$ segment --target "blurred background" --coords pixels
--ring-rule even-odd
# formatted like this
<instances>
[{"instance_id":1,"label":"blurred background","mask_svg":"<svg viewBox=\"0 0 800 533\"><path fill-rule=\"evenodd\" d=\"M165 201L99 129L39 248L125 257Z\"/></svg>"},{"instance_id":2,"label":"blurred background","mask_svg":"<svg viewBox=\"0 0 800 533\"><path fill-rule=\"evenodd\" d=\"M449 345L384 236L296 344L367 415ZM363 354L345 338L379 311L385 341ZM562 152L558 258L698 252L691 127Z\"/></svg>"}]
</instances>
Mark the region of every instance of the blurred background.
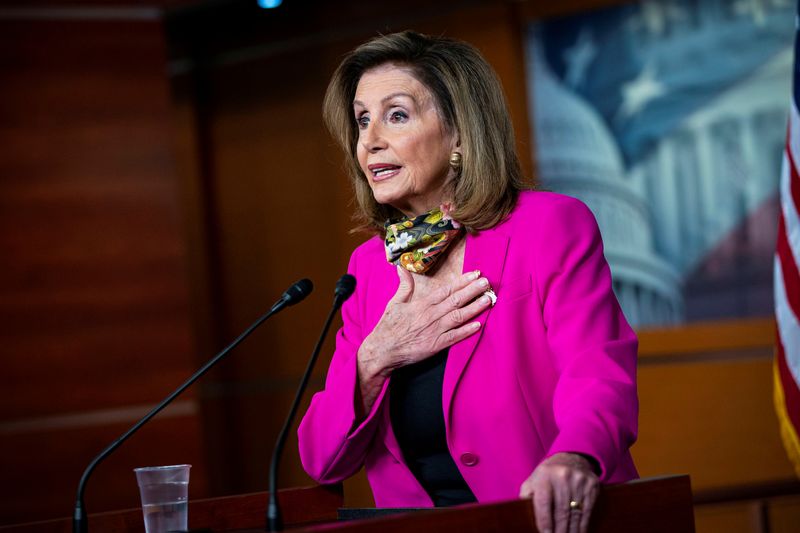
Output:
<instances>
[{"instance_id":1,"label":"blurred background","mask_svg":"<svg viewBox=\"0 0 800 533\"><path fill-rule=\"evenodd\" d=\"M0 3L0 488L0 525L70 516L79 478L88 461L265 311L292 281L309 276L317 289L307 301L269 321L218 367L98 467L85 493L89 512L139 506L133 467L191 462L191 498L265 491L272 447L352 249L366 237L351 233L353 204L339 153L323 127L320 110L328 79L345 52L377 34L409 29L466 40L479 48L498 73L506 93L526 174L548 186L584 198L601 221L618 293L640 336L640 437L633 452L642 477L685 472L692 475L698 531L796 531L800 520L800 488L782 446L771 398L775 328L769 296L777 175L791 88L783 50L790 46L794 3L776 0L541 1L529 0L407 0L403 2L286 0L274 7L255 0L36 0ZM654 98L615 102L606 87L588 87L560 60L565 50L583 54L584 67L599 58L588 79L603 81L603 67L616 62L629 78L611 80L619 91L650 73L647 62L630 59L631 50L650 49L680 79L681 66L719 64L738 52L706 36L687 50L673 45L696 12L701 20L730 24L731 33L762 41L766 30L774 45L730 74L701 104L720 104L720 97L750 78L768 80L748 89L748 102L760 94L768 117L759 122L769 157L748 162L761 187L715 213L703 238L685 239L664 220L677 204L679 221L697 211L685 203L664 201L652 155L673 148L652 142L673 133L680 161L687 161L685 131L698 131L704 117L694 103L680 116L695 129L664 126ZM586 178L583 190L565 176L561 148L590 144L598 130L609 152L580 161L612 161L604 181ZM280 474L281 487L311 485L301 467L292 430ZM363 473L344 485L347 506L373 504ZM327 343L310 388L320 389L333 346ZM652 46L618 45L610 37L631 30ZM751 71L775 58L774 77L753 78ZM557 122L580 111L584 121L570 132ZM642 301L665 300L661 315L643 312ZM682 191L688 170L666 163ZM641 28L658 30L668 45L659 45ZM619 225L641 229L648 238L620 232ZM607 40L587 41L585 27ZM604 211L631 215L615 223ZM725 296L708 306L708 293ZM711 58L697 54L713 43ZM720 265L743 265L732 274ZM733 139L728 126L718 136Z\"/></svg>"}]
</instances>

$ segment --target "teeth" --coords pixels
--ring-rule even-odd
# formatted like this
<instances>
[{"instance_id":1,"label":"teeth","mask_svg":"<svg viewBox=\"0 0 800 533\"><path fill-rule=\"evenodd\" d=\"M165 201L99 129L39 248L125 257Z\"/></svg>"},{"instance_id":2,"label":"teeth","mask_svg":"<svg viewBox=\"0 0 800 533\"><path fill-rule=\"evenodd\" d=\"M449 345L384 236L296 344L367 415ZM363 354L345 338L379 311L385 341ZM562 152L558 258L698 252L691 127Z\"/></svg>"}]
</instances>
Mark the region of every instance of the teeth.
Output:
<instances>
[{"instance_id":1,"label":"teeth","mask_svg":"<svg viewBox=\"0 0 800 533\"><path fill-rule=\"evenodd\" d=\"M377 176L383 174L381 173L385 173L390 172L395 170L395 168L381 168L383 169L378 169L373 172L374 175Z\"/></svg>"}]
</instances>

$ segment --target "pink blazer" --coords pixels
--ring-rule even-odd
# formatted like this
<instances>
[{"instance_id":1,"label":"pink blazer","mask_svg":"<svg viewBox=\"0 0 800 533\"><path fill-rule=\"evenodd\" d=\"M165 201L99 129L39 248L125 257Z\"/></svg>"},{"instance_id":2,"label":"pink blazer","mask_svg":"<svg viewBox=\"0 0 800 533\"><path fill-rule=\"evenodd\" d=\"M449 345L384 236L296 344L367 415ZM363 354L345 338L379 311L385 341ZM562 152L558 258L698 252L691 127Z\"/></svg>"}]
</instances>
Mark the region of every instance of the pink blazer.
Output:
<instances>
[{"instance_id":1,"label":"pink blazer","mask_svg":"<svg viewBox=\"0 0 800 533\"><path fill-rule=\"evenodd\" d=\"M596 457L602 470L601 483L620 482L638 477L629 450L636 438L638 409L636 382L637 339L623 315L615 298L598 228L592 213L578 200L553 193L524 192L511 216L494 228L467 236L463 271L479 270L490 280L498 298L495 306L476 317L483 325L478 333L450 347L444 376L443 407L449 450L464 478L480 503L518 497L520 485L544 458L559 452L580 452ZM357 385L356 354L363 339L372 331L398 286L397 269L386 261L382 241L375 236L353 252L348 271L358 279L355 294L343 305L343 319L324 389L314 396L298 430L301 461L308 474L320 483L340 482L364 466L378 507L432 506L432 501L406 465L390 424L387 382L366 419L357 425L354 406Z\"/></svg>"}]
</instances>

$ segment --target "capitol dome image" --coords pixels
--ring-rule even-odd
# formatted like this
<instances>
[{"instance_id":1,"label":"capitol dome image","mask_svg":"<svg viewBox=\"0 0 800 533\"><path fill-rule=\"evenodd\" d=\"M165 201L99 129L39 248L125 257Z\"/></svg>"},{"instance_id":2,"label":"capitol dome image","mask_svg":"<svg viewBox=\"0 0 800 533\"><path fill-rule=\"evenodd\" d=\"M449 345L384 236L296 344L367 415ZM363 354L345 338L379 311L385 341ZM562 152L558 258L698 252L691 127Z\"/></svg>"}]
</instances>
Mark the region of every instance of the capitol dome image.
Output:
<instances>
[{"instance_id":1,"label":"capitol dome image","mask_svg":"<svg viewBox=\"0 0 800 533\"><path fill-rule=\"evenodd\" d=\"M651 217L643 194L626 175L621 154L612 135L596 111L554 77L541 54L535 52L529 58L528 73L537 82L529 84L531 111L535 142L534 159L540 186L544 189L576 197L586 203L595 215L603 237L606 257L612 272L614 290L627 319L636 327L679 323L684 319L679 273L655 252Z\"/></svg>"}]
</instances>

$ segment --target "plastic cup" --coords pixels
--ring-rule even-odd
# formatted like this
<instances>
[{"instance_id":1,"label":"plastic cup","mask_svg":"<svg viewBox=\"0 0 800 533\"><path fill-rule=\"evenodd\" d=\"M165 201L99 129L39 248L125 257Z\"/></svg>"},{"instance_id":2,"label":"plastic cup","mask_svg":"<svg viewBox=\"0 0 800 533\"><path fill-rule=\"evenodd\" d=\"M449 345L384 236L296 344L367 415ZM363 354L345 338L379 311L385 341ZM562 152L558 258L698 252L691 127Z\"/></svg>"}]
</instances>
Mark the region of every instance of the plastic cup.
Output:
<instances>
[{"instance_id":1,"label":"plastic cup","mask_svg":"<svg viewBox=\"0 0 800 533\"><path fill-rule=\"evenodd\" d=\"M138 468L134 469L139 487L141 498L146 533L166 533L172 531L186 531L188 527L188 494L189 472L191 465L179 465Z\"/></svg>"}]
</instances>

